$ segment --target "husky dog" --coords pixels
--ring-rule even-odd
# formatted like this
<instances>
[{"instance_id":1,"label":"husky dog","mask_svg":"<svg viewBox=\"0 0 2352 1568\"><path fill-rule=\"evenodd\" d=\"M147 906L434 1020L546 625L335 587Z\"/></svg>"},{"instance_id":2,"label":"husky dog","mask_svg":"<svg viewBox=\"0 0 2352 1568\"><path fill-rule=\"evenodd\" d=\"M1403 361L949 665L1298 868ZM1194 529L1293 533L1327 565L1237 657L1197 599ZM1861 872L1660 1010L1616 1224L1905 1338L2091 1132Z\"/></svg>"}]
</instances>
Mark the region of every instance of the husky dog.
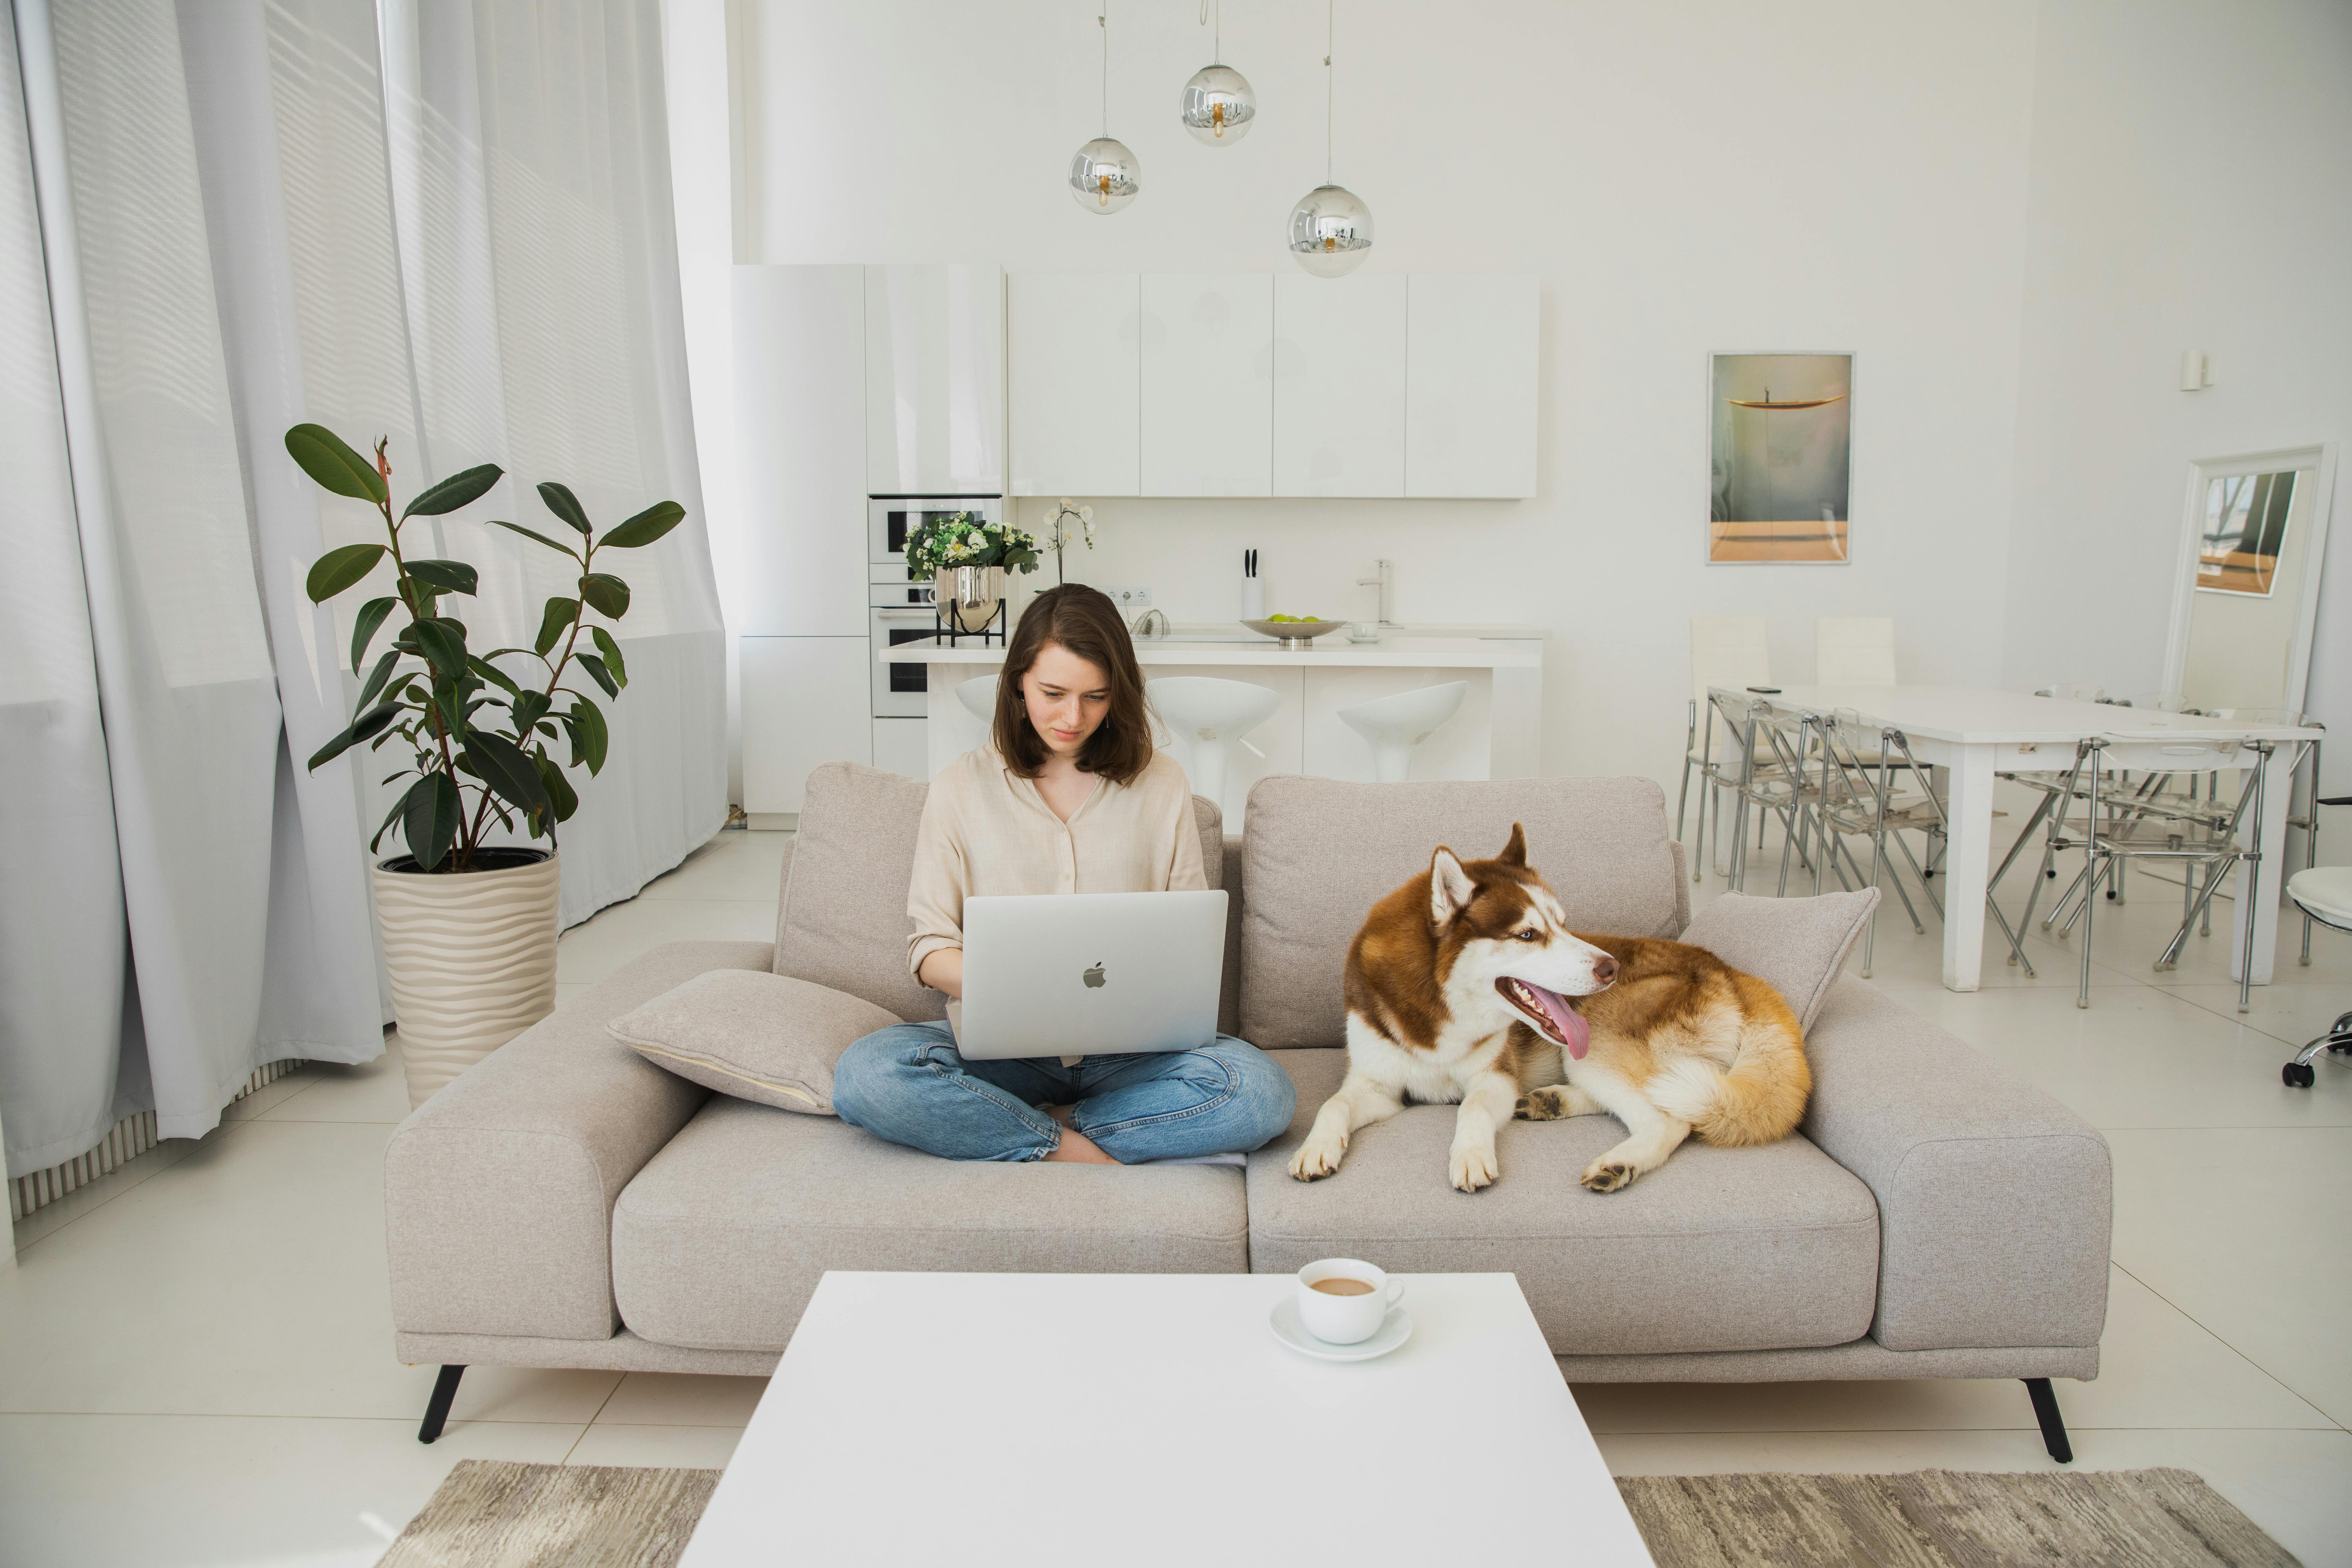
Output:
<instances>
[{"instance_id":1,"label":"husky dog","mask_svg":"<svg viewBox=\"0 0 2352 1568\"><path fill-rule=\"evenodd\" d=\"M1354 1131L1396 1114L1407 1100L1460 1104L1447 1172L1453 1186L1472 1193L1496 1180L1496 1129L1514 1115L1537 1121L1607 1111L1625 1124L1629 1137L1591 1163L1579 1179L1596 1193L1615 1192L1662 1163L1688 1135L1723 1145L1767 1143L1785 1136L1800 1121L1811 1085L1800 1026L1776 989L1696 947L1663 940L1572 934L1555 894L1527 863L1524 830L1518 824L1496 858L1464 862L1444 846L1435 849L1430 869L1377 902L1349 948L1345 972L1349 1070L1288 1166L1294 1178L1313 1181L1335 1173Z\"/></svg>"}]
</instances>

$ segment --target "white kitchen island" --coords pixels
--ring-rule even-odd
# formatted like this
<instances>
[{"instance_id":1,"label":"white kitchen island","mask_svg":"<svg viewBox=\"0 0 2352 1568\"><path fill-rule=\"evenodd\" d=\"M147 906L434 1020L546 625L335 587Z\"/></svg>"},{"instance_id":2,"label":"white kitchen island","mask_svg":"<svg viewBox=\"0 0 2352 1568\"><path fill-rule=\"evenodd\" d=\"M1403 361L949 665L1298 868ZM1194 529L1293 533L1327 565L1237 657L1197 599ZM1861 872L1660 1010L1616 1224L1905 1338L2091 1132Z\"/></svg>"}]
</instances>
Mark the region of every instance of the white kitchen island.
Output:
<instances>
[{"instance_id":1,"label":"white kitchen island","mask_svg":"<svg viewBox=\"0 0 2352 1568\"><path fill-rule=\"evenodd\" d=\"M1532 777L1538 773L1542 642L1533 628L1491 628L1477 636L1391 633L1373 644L1351 644L1345 632L1334 632L1295 652L1245 629L1181 627L1173 636L1134 639L1145 679L1192 675L1252 682L1276 690L1281 700L1273 716L1245 738L1264 757L1237 743L1229 750L1223 805L1229 823L1237 823L1251 785L1267 773L1290 773L1362 781L1374 777L1370 744L1338 718L1338 710L1379 698L1455 680L1469 683L1461 710L1414 752L1411 776L1418 781ZM983 726L958 701L954 689L962 682L999 672L1005 650L966 637L954 647L936 638L900 644L881 663L925 663L928 763L932 774L983 741ZM1157 738L1190 768L1187 747L1163 729Z\"/></svg>"}]
</instances>

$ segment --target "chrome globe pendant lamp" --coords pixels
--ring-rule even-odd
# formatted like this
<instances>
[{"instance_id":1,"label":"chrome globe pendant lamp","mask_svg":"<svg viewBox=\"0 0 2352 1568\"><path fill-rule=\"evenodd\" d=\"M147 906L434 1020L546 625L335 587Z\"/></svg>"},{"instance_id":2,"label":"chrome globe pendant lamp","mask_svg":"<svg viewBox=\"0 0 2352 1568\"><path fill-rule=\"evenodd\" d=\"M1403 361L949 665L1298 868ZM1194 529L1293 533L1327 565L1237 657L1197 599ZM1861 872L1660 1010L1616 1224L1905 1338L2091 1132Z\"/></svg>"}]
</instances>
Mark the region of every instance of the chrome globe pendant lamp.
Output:
<instances>
[{"instance_id":1,"label":"chrome globe pendant lamp","mask_svg":"<svg viewBox=\"0 0 2352 1568\"><path fill-rule=\"evenodd\" d=\"M1373 242L1373 221L1368 206L1358 196L1331 181L1333 22L1331 6L1327 3L1327 182L1307 195L1290 213L1286 244L1300 267L1318 277L1340 277L1354 270L1367 257Z\"/></svg>"},{"instance_id":2,"label":"chrome globe pendant lamp","mask_svg":"<svg viewBox=\"0 0 2352 1568\"><path fill-rule=\"evenodd\" d=\"M1186 83L1180 100L1180 119L1190 134L1206 146L1220 147L1234 144L1251 131L1256 116L1256 104L1248 81L1238 72L1220 63L1213 63L1194 74ZM1221 0L1202 0L1202 20L1208 23L1213 6L1216 24L1212 58L1221 58Z\"/></svg>"},{"instance_id":3,"label":"chrome globe pendant lamp","mask_svg":"<svg viewBox=\"0 0 2352 1568\"><path fill-rule=\"evenodd\" d=\"M1139 191L1139 164L1131 150L1108 134L1108 37L1106 4L1097 17L1103 33L1102 95L1104 135L1085 143L1072 158L1067 182L1074 198L1085 211L1104 216L1125 208Z\"/></svg>"}]
</instances>

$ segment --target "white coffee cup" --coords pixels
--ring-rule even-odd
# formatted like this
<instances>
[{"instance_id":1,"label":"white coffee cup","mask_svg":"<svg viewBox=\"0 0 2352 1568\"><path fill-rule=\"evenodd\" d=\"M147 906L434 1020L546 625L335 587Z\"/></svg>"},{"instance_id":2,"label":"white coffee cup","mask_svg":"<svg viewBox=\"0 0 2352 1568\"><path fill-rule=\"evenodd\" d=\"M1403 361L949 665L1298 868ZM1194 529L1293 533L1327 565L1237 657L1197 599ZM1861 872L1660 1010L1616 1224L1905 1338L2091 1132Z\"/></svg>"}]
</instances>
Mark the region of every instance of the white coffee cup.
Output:
<instances>
[{"instance_id":1,"label":"white coffee cup","mask_svg":"<svg viewBox=\"0 0 2352 1568\"><path fill-rule=\"evenodd\" d=\"M1348 635L1350 641L1356 643L1374 643L1380 641L1381 628L1377 623L1355 623L1350 625Z\"/></svg>"},{"instance_id":2,"label":"white coffee cup","mask_svg":"<svg viewBox=\"0 0 2352 1568\"><path fill-rule=\"evenodd\" d=\"M1334 1344L1354 1344L1369 1339L1380 1330L1390 1310L1400 1300L1405 1290L1404 1281L1390 1279L1379 1267L1355 1259L1331 1258L1310 1263L1297 1271L1297 1295L1298 1314L1307 1330L1317 1338ZM1316 1288L1318 1283L1349 1280L1369 1288L1352 1294L1338 1294Z\"/></svg>"}]
</instances>

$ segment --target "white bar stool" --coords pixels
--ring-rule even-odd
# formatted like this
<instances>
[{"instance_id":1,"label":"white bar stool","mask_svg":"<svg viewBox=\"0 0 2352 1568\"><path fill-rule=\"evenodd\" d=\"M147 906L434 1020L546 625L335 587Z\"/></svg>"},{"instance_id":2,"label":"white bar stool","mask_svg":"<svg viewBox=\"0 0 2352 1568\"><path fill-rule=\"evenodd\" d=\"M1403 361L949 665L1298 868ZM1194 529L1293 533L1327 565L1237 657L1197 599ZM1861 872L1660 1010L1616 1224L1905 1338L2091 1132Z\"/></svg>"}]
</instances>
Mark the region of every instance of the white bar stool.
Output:
<instances>
[{"instance_id":1,"label":"white bar stool","mask_svg":"<svg viewBox=\"0 0 2352 1568\"><path fill-rule=\"evenodd\" d=\"M1230 820L1232 815L1223 799L1228 743L1249 744L1244 737L1272 716L1281 701L1278 691L1252 683L1203 677L1167 677L1146 681L1147 700L1177 738L1184 742L1191 760L1187 770L1193 792L1214 801ZM1254 745L1248 749L1264 758Z\"/></svg>"},{"instance_id":2,"label":"white bar stool","mask_svg":"<svg viewBox=\"0 0 2352 1568\"><path fill-rule=\"evenodd\" d=\"M1454 717L1467 690L1467 681L1455 681L1394 695L1338 710L1337 717L1367 740L1373 751L1375 778L1380 782L1402 782L1409 776L1412 750Z\"/></svg>"},{"instance_id":3,"label":"white bar stool","mask_svg":"<svg viewBox=\"0 0 2352 1568\"><path fill-rule=\"evenodd\" d=\"M987 728L992 728L1000 676L991 675L962 681L955 689L955 696L962 707Z\"/></svg>"}]
</instances>

